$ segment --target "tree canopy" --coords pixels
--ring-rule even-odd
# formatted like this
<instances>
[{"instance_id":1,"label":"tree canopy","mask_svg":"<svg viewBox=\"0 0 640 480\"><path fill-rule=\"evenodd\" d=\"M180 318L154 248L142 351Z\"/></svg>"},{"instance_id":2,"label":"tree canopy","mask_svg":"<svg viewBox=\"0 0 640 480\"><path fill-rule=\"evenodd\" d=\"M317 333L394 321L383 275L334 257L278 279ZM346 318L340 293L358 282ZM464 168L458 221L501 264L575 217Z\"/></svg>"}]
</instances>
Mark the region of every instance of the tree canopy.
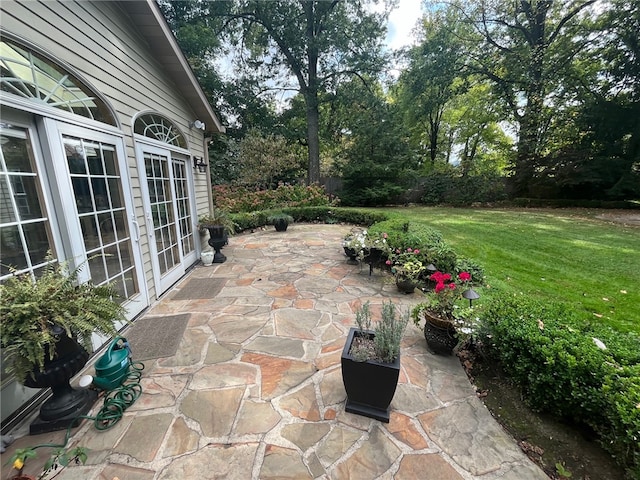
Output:
<instances>
[{"instance_id":1,"label":"tree canopy","mask_svg":"<svg viewBox=\"0 0 640 480\"><path fill-rule=\"evenodd\" d=\"M244 136L256 146L266 141L264 155L282 152L283 161L277 164L277 177L293 180L300 167L298 149L306 149L307 182L319 182L322 173L342 177L344 196L352 203L376 204L396 200L413 183L409 180L437 172L455 176L503 175L512 197L628 199L640 196L640 5L623 0L527 0L504 2L498 0L426 1L415 45L395 54L395 67L384 43L386 18L394 1L386 2L376 11L375 1L245 0L214 2L190 0L159 3L207 94L228 125L233 141L217 142L215 166L229 165L228 182L246 178L237 168L250 160L240 158ZM261 147L257 147L253 161L260 161ZM392 67L400 69L399 75L388 75Z\"/></svg>"}]
</instances>

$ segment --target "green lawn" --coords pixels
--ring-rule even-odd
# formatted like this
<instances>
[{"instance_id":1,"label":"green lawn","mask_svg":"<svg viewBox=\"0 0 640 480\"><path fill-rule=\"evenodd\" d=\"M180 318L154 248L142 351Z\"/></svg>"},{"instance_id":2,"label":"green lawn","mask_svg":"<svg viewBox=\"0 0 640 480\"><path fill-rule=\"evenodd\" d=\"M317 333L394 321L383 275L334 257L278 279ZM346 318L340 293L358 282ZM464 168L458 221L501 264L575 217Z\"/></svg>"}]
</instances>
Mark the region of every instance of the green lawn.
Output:
<instances>
[{"instance_id":1,"label":"green lawn","mask_svg":"<svg viewBox=\"0 0 640 480\"><path fill-rule=\"evenodd\" d=\"M487 284L494 291L509 291L570 302L589 320L605 323L620 331L633 331L640 334L640 227L630 227L595 219L597 211L590 210L468 209L429 207L383 209L393 216L399 215L408 221L424 223L439 230L446 240L458 253L477 260L485 267Z\"/></svg>"}]
</instances>

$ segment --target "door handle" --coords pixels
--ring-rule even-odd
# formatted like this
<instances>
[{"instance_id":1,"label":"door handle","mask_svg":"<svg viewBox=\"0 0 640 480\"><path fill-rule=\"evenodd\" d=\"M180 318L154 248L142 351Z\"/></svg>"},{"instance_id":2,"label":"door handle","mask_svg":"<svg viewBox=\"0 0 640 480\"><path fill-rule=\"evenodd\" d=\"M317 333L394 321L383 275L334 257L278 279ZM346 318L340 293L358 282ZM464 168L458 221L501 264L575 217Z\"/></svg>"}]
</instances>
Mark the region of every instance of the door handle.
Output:
<instances>
[{"instance_id":1,"label":"door handle","mask_svg":"<svg viewBox=\"0 0 640 480\"><path fill-rule=\"evenodd\" d=\"M135 241L138 242L140 241L140 229L139 224L134 217L133 219L132 217L132 223L135 227L136 232L136 236Z\"/></svg>"}]
</instances>

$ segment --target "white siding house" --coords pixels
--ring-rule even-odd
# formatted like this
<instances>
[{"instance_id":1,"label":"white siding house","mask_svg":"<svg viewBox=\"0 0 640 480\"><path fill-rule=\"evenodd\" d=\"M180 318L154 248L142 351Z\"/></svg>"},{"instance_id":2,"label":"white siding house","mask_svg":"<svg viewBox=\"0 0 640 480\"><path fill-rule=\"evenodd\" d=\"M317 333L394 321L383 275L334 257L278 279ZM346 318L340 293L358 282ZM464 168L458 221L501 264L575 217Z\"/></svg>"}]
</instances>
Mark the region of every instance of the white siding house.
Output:
<instances>
[{"instance_id":1,"label":"white siding house","mask_svg":"<svg viewBox=\"0 0 640 480\"><path fill-rule=\"evenodd\" d=\"M47 251L74 266L86 263L81 274L95 283L116 282L132 320L176 282L198 260L201 247L196 223L198 215L209 212L211 195L208 167L201 173L194 163L208 163L207 138L224 131L197 82L154 0L128 1L21 1L1 0L0 5L0 52L1 62L0 123L0 282L14 271L37 273L47 261ZM3 422L34 394L3 374L0 400Z\"/></svg>"}]
</instances>

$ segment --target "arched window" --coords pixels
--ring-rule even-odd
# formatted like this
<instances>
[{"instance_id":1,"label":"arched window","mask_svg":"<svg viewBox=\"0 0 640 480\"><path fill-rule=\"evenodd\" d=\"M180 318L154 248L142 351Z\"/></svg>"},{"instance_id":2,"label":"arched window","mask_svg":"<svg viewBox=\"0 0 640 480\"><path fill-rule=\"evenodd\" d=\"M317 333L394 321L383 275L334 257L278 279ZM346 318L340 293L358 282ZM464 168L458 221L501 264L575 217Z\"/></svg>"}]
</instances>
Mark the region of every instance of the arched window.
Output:
<instances>
[{"instance_id":1,"label":"arched window","mask_svg":"<svg viewBox=\"0 0 640 480\"><path fill-rule=\"evenodd\" d=\"M103 100L90 88L63 67L42 55L5 38L0 41L0 68L1 74L0 87L2 91L25 98L98 121L112 125L116 125L115 119L111 111Z\"/></svg>"},{"instance_id":2,"label":"arched window","mask_svg":"<svg viewBox=\"0 0 640 480\"><path fill-rule=\"evenodd\" d=\"M186 140L174 123L162 116L157 114L144 114L136 119L134 126L134 132L141 135L178 147L185 149L187 148L187 144Z\"/></svg>"}]
</instances>

